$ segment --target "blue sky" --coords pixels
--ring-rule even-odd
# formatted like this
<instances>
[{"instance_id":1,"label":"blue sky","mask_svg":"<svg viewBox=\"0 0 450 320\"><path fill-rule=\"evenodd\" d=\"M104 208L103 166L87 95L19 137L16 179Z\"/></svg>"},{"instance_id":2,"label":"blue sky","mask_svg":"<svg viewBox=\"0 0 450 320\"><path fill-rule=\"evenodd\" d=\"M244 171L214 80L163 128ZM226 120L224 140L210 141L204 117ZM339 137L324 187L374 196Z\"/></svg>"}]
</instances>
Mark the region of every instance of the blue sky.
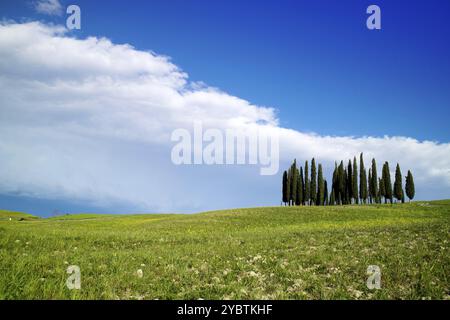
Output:
<instances>
[{"instance_id":1,"label":"blue sky","mask_svg":"<svg viewBox=\"0 0 450 320\"><path fill-rule=\"evenodd\" d=\"M189 74L189 81L200 81L257 105L275 108L280 127L327 136L401 136L444 143L449 143L450 71L450 24L448 20L450 1L436 1L249 1L80 1L71 2L80 6L82 14L82 29L71 34L81 39L89 36L106 37L116 44L129 43L139 50L150 50L159 55L169 56L173 64ZM44 23L64 24L66 15L46 15L35 12L32 1L3 0L0 5L0 18L21 22L38 20ZM366 7L375 3L381 7L382 29L370 31L366 27ZM0 195L0 207L23 207L33 199L21 202L9 191ZM90 205L75 205L72 198L57 199L59 207L67 206L69 211L96 208ZM48 211L52 205L41 199L35 205ZM253 205L257 203L236 201L232 205ZM270 201L275 204L278 196L271 191ZM61 0L63 9L70 3ZM102 206L105 211L111 210L112 206ZM199 205L199 209L210 208ZM423 198L431 197L424 193Z\"/></svg>"},{"instance_id":2,"label":"blue sky","mask_svg":"<svg viewBox=\"0 0 450 320\"><path fill-rule=\"evenodd\" d=\"M334 135L400 135L444 142L448 141L450 130L448 125L450 93L450 25L448 21L450 3L444 0L424 1L235 1L156 1L77 1L82 10L83 27L79 36L95 35L108 37L116 43L129 43L142 50L151 50L171 57L173 62L189 73L191 80L202 81L259 105L272 106L278 108L281 124L287 127ZM3 18L16 19L29 18L64 23L65 17L49 17L35 12L27 1L4 0L0 6L0 13ZM367 5L377 3L382 8L382 31L370 31L365 27Z\"/></svg>"}]
</instances>

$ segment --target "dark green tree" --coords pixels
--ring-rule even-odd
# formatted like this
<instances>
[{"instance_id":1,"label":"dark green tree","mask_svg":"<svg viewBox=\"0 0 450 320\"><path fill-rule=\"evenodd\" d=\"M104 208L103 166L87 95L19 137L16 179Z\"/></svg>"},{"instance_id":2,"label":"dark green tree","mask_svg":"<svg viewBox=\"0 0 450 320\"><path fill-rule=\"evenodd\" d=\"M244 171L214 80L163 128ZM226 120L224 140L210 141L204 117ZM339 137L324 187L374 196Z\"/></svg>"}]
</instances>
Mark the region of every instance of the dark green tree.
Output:
<instances>
[{"instance_id":1,"label":"dark green tree","mask_svg":"<svg viewBox=\"0 0 450 320\"><path fill-rule=\"evenodd\" d=\"M324 198L325 194L324 187L323 171L322 166L320 163L318 166L318 176L317 181L318 189L316 199L316 204L320 206L323 206L324 204Z\"/></svg>"},{"instance_id":2,"label":"dark green tree","mask_svg":"<svg viewBox=\"0 0 450 320\"><path fill-rule=\"evenodd\" d=\"M363 153L361 153L360 156L360 189L359 187L361 201L364 203L366 203L367 197L367 180L366 171L364 166Z\"/></svg>"},{"instance_id":3,"label":"dark green tree","mask_svg":"<svg viewBox=\"0 0 450 320\"><path fill-rule=\"evenodd\" d=\"M342 160L338 168L337 181L338 179L338 190L336 195L338 204L341 205L345 203L345 186L346 188L345 182L346 176L344 168L343 162Z\"/></svg>"},{"instance_id":4,"label":"dark green tree","mask_svg":"<svg viewBox=\"0 0 450 320\"><path fill-rule=\"evenodd\" d=\"M335 163L335 167L333 173L332 182L331 191L334 191L333 194L334 197L333 200L336 201L336 195L338 192L339 187L338 184L338 169L336 161ZM331 199L330 197L330 201L331 203ZM331 192L330 195L331 197ZM333 205L335 204L334 202Z\"/></svg>"},{"instance_id":5,"label":"dark green tree","mask_svg":"<svg viewBox=\"0 0 450 320\"><path fill-rule=\"evenodd\" d=\"M348 175L347 168L348 167L344 166L344 170L343 179L344 183L343 196L343 204L347 204L349 203L348 200L349 196L348 189Z\"/></svg>"},{"instance_id":6,"label":"dark green tree","mask_svg":"<svg viewBox=\"0 0 450 320\"><path fill-rule=\"evenodd\" d=\"M380 201L378 196L379 192L378 187L378 180L376 162L374 158L372 160L371 175L372 175L371 180L369 180L370 185L371 183L372 196L373 200L374 198L374 202L379 203Z\"/></svg>"},{"instance_id":7,"label":"dark green tree","mask_svg":"<svg viewBox=\"0 0 450 320\"><path fill-rule=\"evenodd\" d=\"M358 167L356 156L345 165L341 160L339 166L336 161L333 173L331 186L329 191L327 182L324 178L323 166L319 163L316 171L316 165L315 158L312 158L310 174L309 173L308 161L305 161L305 168L298 168L295 159L287 171L283 171L282 186L282 202L285 205L334 205L366 203L381 203L383 197L386 204L389 201L392 205L394 197L397 203L399 201L404 202L407 195L410 201L415 197L415 190L413 176L409 170L406 179L405 189L403 189L400 166L397 162L395 173L395 181L392 185L389 164L387 160L383 165L380 179L378 178L376 162L374 158L366 176L366 170L364 166L363 153L360 153L360 166ZM358 182L358 170L359 172L359 185Z\"/></svg>"},{"instance_id":8,"label":"dark green tree","mask_svg":"<svg viewBox=\"0 0 450 320\"><path fill-rule=\"evenodd\" d=\"M289 199L289 194L288 189L289 191L288 182L288 176L287 171L284 171L283 175L282 186L282 202L286 205Z\"/></svg>"},{"instance_id":9,"label":"dark green tree","mask_svg":"<svg viewBox=\"0 0 450 320\"><path fill-rule=\"evenodd\" d=\"M334 205L336 204L335 197L335 192L333 188L330 195L329 205L335 206Z\"/></svg>"},{"instance_id":10,"label":"dark green tree","mask_svg":"<svg viewBox=\"0 0 450 320\"><path fill-rule=\"evenodd\" d=\"M353 194L353 167L351 161L351 160L348 161L347 170L347 202L350 204L352 204Z\"/></svg>"},{"instance_id":11,"label":"dark green tree","mask_svg":"<svg viewBox=\"0 0 450 320\"><path fill-rule=\"evenodd\" d=\"M304 193L304 201L308 206L310 199L310 184L308 174L308 161L306 161L305 164L304 181L305 192Z\"/></svg>"},{"instance_id":12,"label":"dark green tree","mask_svg":"<svg viewBox=\"0 0 450 320\"><path fill-rule=\"evenodd\" d=\"M394 195L397 200L397 201L401 201L401 200L403 196L402 177L402 176L399 164L397 163L395 175L394 190Z\"/></svg>"},{"instance_id":13,"label":"dark green tree","mask_svg":"<svg viewBox=\"0 0 450 320\"><path fill-rule=\"evenodd\" d=\"M413 200L415 195L415 188L413 176L410 170L408 170L408 173L406 177L406 183L405 187L406 191L406 194L409 199L409 201Z\"/></svg>"},{"instance_id":14,"label":"dark green tree","mask_svg":"<svg viewBox=\"0 0 450 320\"><path fill-rule=\"evenodd\" d=\"M292 176L291 167L290 167L287 172L288 174L288 205L291 206L291 193L292 187L291 189L292 180L291 182Z\"/></svg>"},{"instance_id":15,"label":"dark green tree","mask_svg":"<svg viewBox=\"0 0 450 320\"><path fill-rule=\"evenodd\" d=\"M317 175L315 159L313 157L311 164L311 174L310 191L311 205L313 205L316 203L317 199Z\"/></svg>"},{"instance_id":16,"label":"dark green tree","mask_svg":"<svg viewBox=\"0 0 450 320\"><path fill-rule=\"evenodd\" d=\"M297 188L296 205L300 205L303 204L303 192L304 188L303 185L303 169L304 168L300 167L300 171L298 177Z\"/></svg>"},{"instance_id":17,"label":"dark green tree","mask_svg":"<svg viewBox=\"0 0 450 320\"><path fill-rule=\"evenodd\" d=\"M390 201L391 205L393 202L393 193L391 179L389 165L390 164L386 161L384 165L383 174L383 179L385 186L385 199Z\"/></svg>"},{"instance_id":18,"label":"dark green tree","mask_svg":"<svg viewBox=\"0 0 450 320\"><path fill-rule=\"evenodd\" d=\"M379 178L379 193L380 203L383 197L386 204L386 198L385 185L383 179L383 177ZM383 169L384 171L384 166Z\"/></svg>"},{"instance_id":19,"label":"dark green tree","mask_svg":"<svg viewBox=\"0 0 450 320\"><path fill-rule=\"evenodd\" d=\"M291 197L290 199L293 206L297 201L296 202L297 188L298 176L298 172L296 164L296 159L294 159L294 161L291 167L291 179L290 177L291 185L291 189L290 193Z\"/></svg>"},{"instance_id":20,"label":"dark green tree","mask_svg":"<svg viewBox=\"0 0 450 320\"><path fill-rule=\"evenodd\" d=\"M353 169L352 174L353 172L352 181L352 197L357 205L359 202L358 182L357 172L358 172L357 162L356 157L354 157L353 162Z\"/></svg>"}]
</instances>

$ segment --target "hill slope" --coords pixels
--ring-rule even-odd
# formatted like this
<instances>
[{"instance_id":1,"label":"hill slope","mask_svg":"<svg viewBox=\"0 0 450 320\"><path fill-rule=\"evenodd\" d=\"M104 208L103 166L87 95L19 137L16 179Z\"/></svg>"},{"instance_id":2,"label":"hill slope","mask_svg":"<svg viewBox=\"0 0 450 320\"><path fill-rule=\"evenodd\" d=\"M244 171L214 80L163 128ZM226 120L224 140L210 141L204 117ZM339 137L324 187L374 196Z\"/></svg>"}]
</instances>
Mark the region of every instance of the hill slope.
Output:
<instances>
[{"instance_id":1,"label":"hill slope","mask_svg":"<svg viewBox=\"0 0 450 320\"><path fill-rule=\"evenodd\" d=\"M191 215L81 215L29 221L0 221L0 298L7 299L23 298L40 299L199 299L323 299L438 298L449 298L449 265L450 200L437 202L370 206L319 207L282 207L227 210ZM68 290L65 285L67 265L78 265L81 270L81 290ZM369 265L378 265L381 270L381 289L373 291L366 288L366 271Z\"/></svg>"},{"instance_id":2,"label":"hill slope","mask_svg":"<svg viewBox=\"0 0 450 320\"><path fill-rule=\"evenodd\" d=\"M38 219L38 217L25 213L21 212L17 212L5 210L0 210L0 221L3 220L28 220Z\"/></svg>"}]
</instances>

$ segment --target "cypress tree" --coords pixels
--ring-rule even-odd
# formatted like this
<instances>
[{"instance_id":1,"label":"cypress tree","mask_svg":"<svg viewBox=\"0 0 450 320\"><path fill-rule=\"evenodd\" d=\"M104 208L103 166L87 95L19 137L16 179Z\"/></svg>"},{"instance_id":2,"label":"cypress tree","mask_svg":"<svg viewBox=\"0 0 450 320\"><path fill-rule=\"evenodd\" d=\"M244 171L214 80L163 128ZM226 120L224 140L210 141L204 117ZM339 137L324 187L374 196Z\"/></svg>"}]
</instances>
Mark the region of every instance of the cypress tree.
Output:
<instances>
[{"instance_id":1,"label":"cypress tree","mask_svg":"<svg viewBox=\"0 0 450 320\"><path fill-rule=\"evenodd\" d=\"M353 162L353 167L352 186L352 197L354 200L357 205L359 203L358 184L357 171L358 173L356 157L354 157Z\"/></svg>"},{"instance_id":2,"label":"cypress tree","mask_svg":"<svg viewBox=\"0 0 450 320\"><path fill-rule=\"evenodd\" d=\"M296 199L297 191L298 173L296 163L296 159L294 159L294 161L291 167L291 175L292 173L291 180L291 193L290 191L291 196L290 200L291 200L293 206L297 202Z\"/></svg>"},{"instance_id":3,"label":"cypress tree","mask_svg":"<svg viewBox=\"0 0 450 320\"><path fill-rule=\"evenodd\" d=\"M395 197L397 203L398 201L404 202L407 195L410 201L415 197L415 190L413 177L411 171L408 170L405 187L403 189L401 171L399 163L397 163L395 173L395 181L392 185L389 164L387 161L383 164L381 176L379 179L377 173L376 159L372 159L371 167L368 171L368 178L366 175L366 170L364 166L363 153L360 153L359 181L358 185L358 167L356 155L346 166L342 160L339 165L335 163L330 190L328 190L328 184L324 177L323 166L319 163L316 171L316 165L315 158L312 158L310 175L308 169L309 162L305 160L305 168L301 167L297 168L296 158L288 169L289 170L283 172L282 183L282 202L285 205L336 205L360 203L381 203L384 196L384 203L390 202L392 204Z\"/></svg>"},{"instance_id":4,"label":"cypress tree","mask_svg":"<svg viewBox=\"0 0 450 320\"><path fill-rule=\"evenodd\" d=\"M317 176L315 160L313 157L311 164L311 176L310 189L310 193L311 205L313 205L316 203L317 197Z\"/></svg>"},{"instance_id":5,"label":"cypress tree","mask_svg":"<svg viewBox=\"0 0 450 320\"><path fill-rule=\"evenodd\" d=\"M304 185L305 189L304 196L304 200L305 204L309 204L310 198L310 185L308 175L308 161L305 162Z\"/></svg>"},{"instance_id":6,"label":"cypress tree","mask_svg":"<svg viewBox=\"0 0 450 320\"><path fill-rule=\"evenodd\" d=\"M381 179L378 179L377 184L377 203L381 203L381 194L379 186L379 180Z\"/></svg>"},{"instance_id":7,"label":"cypress tree","mask_svg":"<svg viewBox=\"0 0 450 320\"><path fill-rule=\"evenodd\" d=\"M348 199L348 203L351 204L352 204L353 192L353 172L352 168L353 169L352 165L351 160L348 161L347 172L347 185Z\"/></svg>"},{"instance_id":8,"label":"cypress tree","mask_svg":"<svg viewBox=\"0 0 450 320\"><path fill-rule=\"evenodd\" d=\"M389 199L389 200L392 205L393 199L393 193L391 180L390 173L389 165L387 161L386 161L384 166L383 175L384 173L383 179L385 186L385 198Z\"/></svg>"},{"instance_id":9,"label":"cypress tree","mask_svg":"<svg viewBox=\"0 0 450 320\"><path fill-rule=\"evenodd\" d=\"M408 173L406 177L406 184L405 188L406 190L406 194L409 199L409 201L413 200L413 199L415 195L415 189L413 176L410 170L408 170Z\"/></svg>"},{"instance_id":10,"label":"cypress tree","mask_svg":"<svg viewBox=\"0 0 450 320\"><path fill-rule=\"evenodd\" d=\"M338 168L337 180L338 186L338 190L336 196L337 202L340 206L341 205L344 203L345 199L345 174L343 162L342 160Z\"/></svg>"},{"instance_id":11,"label":"cypress tree","mask_svg":"<svg viewBox=\"0 0 450 320\"><path fill-rule=\"evenodd\" d=\"M348 204L348 177L347 168L345 165L344 170L343 179L344 183L343 196L343 204Z\"/></svg>"},{"instance_id":12,"label":"cypress tree","mask_svg":"<svg viewBox=\"0 0 450 320\"><path fill-rule=\"evenodd\" d=\"M305 181L306 177L304 175L303 167L301 172L302 178L301 176L302 184L302 200L301 204L304 205L305 203Z\"/></svg>"},{"instance_id":13,"label":"cypress tree","mask_svg":"<svg viewBox=\"0 0 450 320\"><path fill-rule=\"evenodd\" d=\"M333 188L330 195L329 205L335 206L334 205L336 204L335 197L335 192Z\"/></svg>"},{"instance_id":14,"label":"cypress tree","mask_svg":"<svg viewBox=\"0 0 450 320\"><path fill-rule=\"evenodd\" d=\"M325 196L324 186L323 171L322 166L320 163L318 166L318 188L316 200L316 204L320 206L323 206L324 204L324 194Z\"/></svg>"},{"instance_id":15,"label":"cypress tree","mask_svg":"<svg viewBox=\"0 0 450 320\"><path fill-rule=\"evenodd\" d=\"M287 204L289 198L288 195L288 178L287 171L284 171L283 175L282 186L282 201L286 206L286 202Z\"/></svg>"},{"instance_id":16,"label":"cypress tree","mask_svg":"<svg viewBox=\"0 0 450 320\"><path fill-rule=\"evenodd\" d=\"M381 199L383 196L385 204L386 202L386 198L385 185L383 179L383 175L380 179L379 177L379 187L380 201L381 203ZM382 172L383 173L384 171L384 166Z\"/></svg>"},{"instance_id":17,"label":"cypress tree","mask_svg":"<svg viewBox=\"0 0 450 320\"><path fill-rule=\"evenodd\" d=\"M300 205L303 204L303 169L304 168L300 167L300 172L298 176L297 188L296 205Z\"/></svg>"},{"instance_id":18,"label":"cypress tree","mask_svg":"<svg viewBox=\"0 0 450 320\"><path fill-rule=\"evenodd\" d=\"M338 169L336 161L335 163L335 167L333 173L332 182L332 186L331 190L332 190L334 198L332 199L335 200L335 197L338 191ZM331 199L330 197L330 201L331 203ZM334 202L333 205L335 204ZM330 195L331 197L331 194Z\"/></svg>"},{"instance_id":19,"label":"cypress tree","mask_svg":"<svg viewBox=\"0 0 450 320\"><path fill-rule=\"evenodd\" d=\"M386 180L385 182L386 176L386 163L384 163L382 169L382 177L381 181L383 184L383 191L384 199L384 203L387 204L388 200L386 190Z\"/></svg>"},{"instance_id":20,"label":"cypress tree","mask_svg":"<svg viewBox=\"0 0 450 320\"><path fill-rule=\"evenodd\" d=\"M363 153L361 153L360 156L360 197L362 202L365 203L366 203L367 197L367 182L366 171L364 165L363 157Z\"/></svg>"},{"instance_id":21,"label":"cypress tree","mask_svg":"<svg viewBox=\"0 0 450 320\"><path fill-rule=\"evenodd\" d=\"M394 190L394 195L398 202L399 201L401 200L403 196L402 177L402 176L399 164L397 163L395 175Z\"/></svg>"},{"instance_id":22,"label":"cypress tree","mask_svg":"<svg viewBox=\"0 0 450 320\"><path fill-rule=\"evenodd\" d=\"M369 179L369 183L371 183L372 187L371 186L372 192L372 197L373 197L375 202L378 203L380 202L378 195L379 194L378 187L378 180L377 173L376 162L374 158L372 160L372 165L371 172L372 176L370 181Z\"/></svg>"},{"instance_id":23,"label":"cypress tree","mask_svg":"<svg viewBox=\"0 0 450 320\"><path fill-rule=\"evenodd\" d=\"M287 202L290 207L291 204L290 200L291 198L291 194L290 196L291 188L291 176L292 176L291 172L291 168L289 168L287 174Z\"/></svg>"}]
</instances>

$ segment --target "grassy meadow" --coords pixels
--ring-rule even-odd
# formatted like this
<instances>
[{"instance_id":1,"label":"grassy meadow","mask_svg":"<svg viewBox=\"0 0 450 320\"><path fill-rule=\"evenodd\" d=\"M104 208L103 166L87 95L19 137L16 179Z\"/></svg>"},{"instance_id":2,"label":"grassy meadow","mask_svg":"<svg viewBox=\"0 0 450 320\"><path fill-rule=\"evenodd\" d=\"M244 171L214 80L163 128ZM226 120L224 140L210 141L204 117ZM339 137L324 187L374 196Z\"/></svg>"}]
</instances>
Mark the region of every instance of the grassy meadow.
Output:
<instances>
[{"instance_id":1,"label":"grassy meadow","mask_svg":"<svg viewBox=\"0 0 450 320\"><path fill-rule=\"evenodd\" d=\"M63 216L43 219L15 212L0 211L0 299L436 299L449 299L450 257L449 253L450 201L439 201L389 205L314 207L274 207L227 210L188 215L104 215L86 214ZM369 290L366 285L368 265L378 265L381 269L381 290ZM81 270L81 290L69 290L66 286L68 265L78 265Z\"/></svg>"}]
</instances>

